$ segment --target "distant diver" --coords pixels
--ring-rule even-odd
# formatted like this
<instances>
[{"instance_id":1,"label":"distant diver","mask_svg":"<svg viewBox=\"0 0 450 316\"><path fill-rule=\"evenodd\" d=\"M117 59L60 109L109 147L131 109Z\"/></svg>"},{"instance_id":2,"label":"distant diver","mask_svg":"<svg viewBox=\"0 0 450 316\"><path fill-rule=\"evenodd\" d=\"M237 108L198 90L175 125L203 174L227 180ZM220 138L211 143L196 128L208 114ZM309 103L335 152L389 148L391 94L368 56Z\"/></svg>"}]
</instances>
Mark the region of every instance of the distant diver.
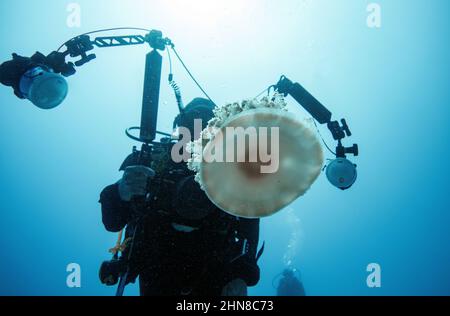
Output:
<instances>
[{"instance_id":1,"label":"distant diver","mask_svg":"<svg viewBox=\"0 0 450 316\"><path fill-rule=\"evenodd\" d=\"M278 283L277 292L277 296L306 296L305 290L303 285L301 281L295 275L294 271L291 269L286 269L281 273L282 277Z\"/></svg>"},{"instance_id":2,"label":"distant diver","mask_svg":"<svg viewBox=\"0 0 450 316\"><path fill-rule=\"evenodd\" d=\"M199 296L247 296L247 286L255 286L260 280L260 270L257 263L258 256L257 251L259 236L259 219L246 219L227 214L214 205L195 181L193 172L187 169L186 163L175 163L171 158L170 152L172 144L160 148L160 152L152 155L160 157L146 164L137 162L140 152L133 153L125 161L120 169L124 171L123 178L117 183L106 187L100 195L104 227L111 232L119 232L126 227L125 238L127 246L122 256L128 259L125 263L116 256L114 261L104 263L100 272L100 277L104 283L112 285L116 283L118 273L125 277L124 284L132 282L139 276L141 296L176 296L180 295ZM208 100L197 98L187 106L175 120L174 125L192 130L194 119L202 119L204 127L213 116L214 104ZM132 215L137 213L145 215L138 217Z\"/></svg>"}]
</instances>

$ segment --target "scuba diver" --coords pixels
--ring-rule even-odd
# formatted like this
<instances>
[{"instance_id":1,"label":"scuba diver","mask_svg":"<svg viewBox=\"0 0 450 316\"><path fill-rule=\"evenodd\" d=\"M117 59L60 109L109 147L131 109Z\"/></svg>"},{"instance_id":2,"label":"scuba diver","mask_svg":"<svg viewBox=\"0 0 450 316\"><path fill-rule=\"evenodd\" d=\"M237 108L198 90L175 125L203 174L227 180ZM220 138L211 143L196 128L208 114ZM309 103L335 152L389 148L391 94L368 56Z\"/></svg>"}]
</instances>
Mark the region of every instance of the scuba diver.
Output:
<instances>
[{"instance_id":1,"label":"scuba diver","mask_svg":"<svg viewBox=\"0 0 450 316\"><path fill-rule=\"evenodd\" d=\"M304 287L301 281L295 275L293 269L286 269L281 273L282 277L279 282L277 289L277 296L306 296L305 292Z\"/></svg>"},{"instance_id":2,"label":"scuba diver","mask_svg":"<svg viewBox=\"0 0 450 316\"><path fill-rule=\"evenodd\" d=\"M120 168L124 173L120 181L105 188L101 194L102 217L105 228L111 232L119 232L126 227L125 238L125 250L122 256L128 258L126 266L121 264L122 270L127 266L129 270L125 282L133 282L139 276L141 296L176 296L180 295L203 296L247 296L247 286L254 286L259 282L260 272L257 261L262 252L257 253L259 234L259 219L248 219L235 217L222 211L211 202L194 178L194 173L187 169L186 163L175 163L171 158L173 143L160 151L157 159L148 164L136 162L140 152L135 152L128 157ZM186 106L184 110L174 121L174 127L188 128L194 141L194 120L200 119L204 129L213 115L214 104L206 99L197 98ZM101 278L108 273L100 271Z\"/></svg>"}]
</instances>

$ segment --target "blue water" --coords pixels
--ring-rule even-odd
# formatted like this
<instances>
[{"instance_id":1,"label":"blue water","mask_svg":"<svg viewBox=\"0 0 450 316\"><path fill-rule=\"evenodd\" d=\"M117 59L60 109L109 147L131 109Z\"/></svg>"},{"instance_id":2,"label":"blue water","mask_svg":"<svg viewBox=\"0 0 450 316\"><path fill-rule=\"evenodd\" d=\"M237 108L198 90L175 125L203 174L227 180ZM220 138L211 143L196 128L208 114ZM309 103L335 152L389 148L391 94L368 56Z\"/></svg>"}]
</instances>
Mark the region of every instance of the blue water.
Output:
<instances>
[{"instance_id":1,"label":"blue water","mask_svg":"<svg viewBox=\"0 0 450 316\"><path fill-rule=\"evenodd\" d=\"M264 87L276 82L281 73L301 83L334 112L337 118L346 117L354 134L346 144L359 143L362 155L354 160L358 165L359 180L351 190L344 192L333 189L323 174L308 193L288 209L262 222L261 240L268 242L261 262L262 278L258 286L251 289L251 295L273 295L272 279L284 268L287 258L299 269L308 295L450 295L450 249L448 187L450 76L450 2L445 0L423 1L377 1L382 7L382 28L372 29L366 26L368 0L330 1L267 0L225 1L142 1L80 0L81 27L67 27L67 1L2 0L0 4L0 61L8 60L12 52L30 56L37 50L48 54L71 36L101 27L134 26L159 29L172 39L189 66L218 104L256 96ZM116 236L105 231L101 222L98 196L103 187L119 179L118 167L134 145L123 133L125 127L139 124L146 46L97 50L97 59L81 68L69 80L70 93L63 105L52 111L39 110L26 101L15 98L9 88L0 87L0 252L0 295L113 295L115 289L102 286L97 277L99 262L109 258L107 251L115 242ZM163 80L159 130L170 131L176 108L172 92ZM202 95L176 62L174 72L186 100ZM73 262L80 264L82 271L81 288L73 289L66 286L66 266ZM376 262L382 267L382 288L368 288L366 266ZM289 99L291 110L301 117L307 114ZM125 294L137 295L137 286L130 286ZM321 129L328 142L332 141L325 129ZM164 79L168 71L167 58L164 65Z\"/></svg>"}]
</instances>

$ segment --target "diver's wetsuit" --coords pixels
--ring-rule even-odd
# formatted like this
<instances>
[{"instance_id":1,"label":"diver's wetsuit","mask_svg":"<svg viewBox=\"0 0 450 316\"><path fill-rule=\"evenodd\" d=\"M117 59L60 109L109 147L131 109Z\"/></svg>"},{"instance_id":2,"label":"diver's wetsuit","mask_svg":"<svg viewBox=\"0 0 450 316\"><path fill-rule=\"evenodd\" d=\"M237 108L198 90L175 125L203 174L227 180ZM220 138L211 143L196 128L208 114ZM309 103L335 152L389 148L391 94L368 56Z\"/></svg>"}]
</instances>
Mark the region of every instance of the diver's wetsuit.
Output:
<instances>
[{"instance_id":1,"label":"diver's wetsuit","mask_svg":"<svg viewBox=\"0 0 450 316\"><path fill-rule=\"evenodd\" d=\"M200 295L219 296L224 286L233 279L241 278L251 287L259 282L260 273L256 258L259 235L259 220L238 218L221 211L209 200L194 179L193 173L187 170L184 163L176 164L170 161L170 166L162 171L162 175L152 180L151 186L152 197L145 212L145 217L141 220L136 239L137 245L133 251L132 267L135 274L140 274L140 283L141 295ZM132 203L121 201L118 190L118 183L105 188L101 194L103 222L108 231L117 232L124 228L132 219ZM247 253L242 251L247 244ZM182 230L193 230L188 232Z\"/></svg>"}]
</instances>

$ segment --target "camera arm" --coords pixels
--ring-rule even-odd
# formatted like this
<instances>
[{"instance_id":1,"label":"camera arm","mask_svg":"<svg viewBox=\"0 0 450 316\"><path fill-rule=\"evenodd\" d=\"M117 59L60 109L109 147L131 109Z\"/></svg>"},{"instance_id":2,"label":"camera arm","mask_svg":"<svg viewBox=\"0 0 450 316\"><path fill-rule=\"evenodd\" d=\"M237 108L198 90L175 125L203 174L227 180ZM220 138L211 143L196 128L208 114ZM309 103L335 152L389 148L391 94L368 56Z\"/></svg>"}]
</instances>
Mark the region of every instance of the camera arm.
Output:
<instances>
[{"instance_id":1,"label":"camera arm","mask_svg":"<svg viewBox=\"0 0 450 316\"><path fill-rule=\"evenodd\" d=\"M321 124L326 124L334 139L339 142L336 148L336 154L337 158L346 158L347 153L355 156L359 156L359 149L357 144L355 144L351 147L344 147L342 144L342 140L346 137L350 137L352 134L344 118L340 122L336 121L332 121L332 113L313 96L302 86L298 83L294 83L286 77L282 76L277 84L273 86L277 92L285 96L290 95L316 120Z\"/></svg>"},{"instance_id":2,"label":"camera arm","mask_svg":"<svg viewBox=\"0 0 450 316\"><path fill-rule=\"evenodd\" d=\"M88 34L85 34L75 37L68 41L61 47L66 46L66 50L64 53L54 52L65 58L69 56L73 58L81 57L82 58L75 62L75 66L79 67L96 58L96 54L87 54L87 52L92 51L95 47L104 48L149 44L154 50L165 50L167 45L174 46L171 40L162 36L162 32L157 30L153 30L145 36L141 35L108 36L102 37L96 37L92 42Z\"/></svg>"},{"instance_id":3,"label":"camera arm","mask_svg":"<svg viewBox=\"0 0 450 316\"><path fill-rule=\"evenodd\" d=\"M95 54L87 55L87 52L93 50L94 46L102 48L148 44L154 49L146 56L144 87L142 106L142 110L139 141L148 144L155 140L157 131L157 122L162 66L162 57L157 50L165 51L166 46L173 46L172 40L164 38L161 31L153 30L145 36L137 35L98 37L91 41L88 35L82 35L71 40L65 44L67 50L64 54L73 57L82 57L79 61L75 62L75 66L81 66L90 61L96 58Z\"/></svg>"},{"instance_id":4,"label":"camera arm","mask_svg":"<svg viewBox=\"0 0 450 316\"><path fill-rule=\"evenodd\" d=\"M3 85L12 87L18 97L23 98L20 94L19 84L21 76L28 70L37 66L44 66L50 68L56 73L60 74L66 77L73 76L76 72L75 67L80 67L96 58L96 54L87 54L96 47L101 48L125 46L148 44L154 49L159 50L164 50L167 45L174 46L170 39L162 37L162 32L153 29L150 33L144 36L140 35L111 36L105 37L96 37L92 42L89 35L85 34L72 38L61 46L57 51L53 51L47 56L39 52L30 57L24 57L14 53L11 60L0 65L0 81ZM74 62L66 61L68 57L76 58L80 57L80 59ZM65 51L61 52L62 47L66 47Z\"/></svg>"}]
</instances>

